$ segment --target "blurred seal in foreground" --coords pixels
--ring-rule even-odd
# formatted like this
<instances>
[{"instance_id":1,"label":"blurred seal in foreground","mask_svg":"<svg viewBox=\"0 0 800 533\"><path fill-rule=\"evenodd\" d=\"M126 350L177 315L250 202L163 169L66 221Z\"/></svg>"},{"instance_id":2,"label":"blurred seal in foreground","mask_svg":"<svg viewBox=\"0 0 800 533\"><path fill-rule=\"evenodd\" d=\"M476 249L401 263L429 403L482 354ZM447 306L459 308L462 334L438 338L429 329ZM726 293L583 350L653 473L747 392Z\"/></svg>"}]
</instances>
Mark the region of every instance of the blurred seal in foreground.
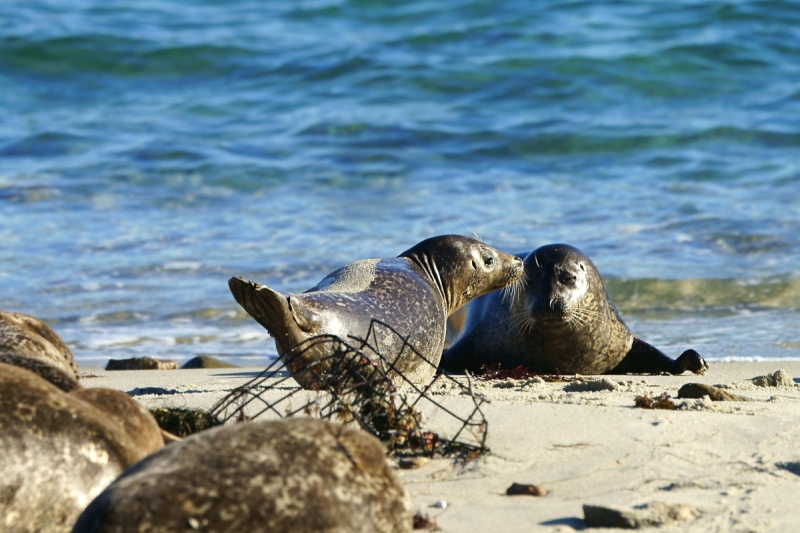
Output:
<instances>
[{"instance_id":1,"label":"blurred seal in foreground","mask_svg":"<svg viewBox=\"0 0 800 533\"><path fill-rule=\"evenodd\" d=\"M29 315L7 311L0 311L0 362L25 368L39 375L65 391L73 390L79 387L79 378L78 369L71 352L64 342L43 322Z\"/></svg>"},{"instance_id":2,"label":"blurred seal in foreground","mask_svg":"<svg viewBox=\"0 0 800 533\"><path fill-rule=\"evenodd\" d=\"M378 440L362 431L315 419L288 418L279 420L222 426L193 435L145 459L124 473L89 505L74 526L73 533L163 533L197 529L209 533L235 531L282 533L303 531L326 532L410 532L412 524L409 498L386 461L382 446Z\"/></svg>"},{"instance_id":3,"label":"blurred seal in foreground","mask_svg":"<svg viewBox=\"0 0 800 533\"><path fill-rule=\"evenodd\" d=\"M66 393L28 370L0 363L0 531L34 531L67 532L87 504L129 466L149 454L163 447L160 431L154 419L142 406L122 392L109 389L80 389L72 393Z\"/></svg>"}]
</instances>

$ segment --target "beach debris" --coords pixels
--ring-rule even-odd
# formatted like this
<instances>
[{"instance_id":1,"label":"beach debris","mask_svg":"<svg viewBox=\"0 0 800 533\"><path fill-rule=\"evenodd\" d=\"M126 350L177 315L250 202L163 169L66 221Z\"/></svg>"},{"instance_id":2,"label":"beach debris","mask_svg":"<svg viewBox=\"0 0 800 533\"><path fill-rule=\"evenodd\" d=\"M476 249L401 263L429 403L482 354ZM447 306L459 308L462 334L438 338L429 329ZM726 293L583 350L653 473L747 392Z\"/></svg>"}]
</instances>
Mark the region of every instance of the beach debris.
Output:
<instances>
[{"instance_id":1,"label":"beach debris","mask_svg":"<svg viewBox=\"0 0 800 533\"><path fill-rule=\"evenodd\" d=\"M538 486L531 484L520 484L515 482L507 488L506 495L513 496L517 495L540 496L544 496L547 494L547 490Z\"/></svg>"},{"instance_id":2,"label":"beach debris","mask_svg":"<svg viewBox=\"0 0 800 533\"><path fill-rule=\"evenodd\" d=\"M423 514L420 512L416 512L413 517L413 529L417 530L424 529L422 530L436 531L439 529L435 517L431 517L427 514Z\"/></svg>"},{"instance_id":3,"label":"beach debris","mask_svg":"<svg viewBox=\"0 0 800 533\"><path fill-rule=\"evenodd\" d=\"M717 387L698 383L687 383L680 388L678 392L678 398L687 399L698 399L707 396L713 401L749 401L747 398L729 393Z\"/></svg>"},{"instance_id":4,"label":"beach debris","mask_svg":"<svg viewBox=\"0 0 800 533\"><path fill-rule=\"evenodd\" d=\"M596 380L583 380L586 378L581 378L581 380L576 380L569 383L564 387L564 392L589 392L614 391L619 389L619 385L611 379L607 377L603 377Z\"/></svg>"},{"instance_id":5,"label":"beach debris","mask_svg":"<svg viewBox=\"0 0 800 533\"><path fill-rule=\"evenodd\" d=\"M778 370L774 373L755 377L750 380L754 385L762 387L791 387L795 386L794 380L783 370Z\"/></svg>"},{"instance_id":6,"label":"beach debris","mask_svg":"<svg viewBox=\"0 0 800 533\"><path fill-rule=\"evenodd\" d=\"M137 387L126 392L128 395L133 396L160 395L172 395L180 393L177 389L169 389L161 387Z\"/></svg>"},{"instance_id":7,"label":"beach debris","mask_svg":"<svg viewBox=\"0 0 800 533\"><path fill-rule=\"evenodd\" d=\"M422 468L428 464L428 458L423 456L413 456L411 457L398 457L398 467L401 469L418 469Z\"/></svg>"},{"instance_id":8,"label":"beach debris","mask_svg":"<svg viewBox=\"0 0 800 533\"><path fill-rule=\"evenodd\" d=\"M776 466L781 469L786 470L796 475L800 476L800 461L792 461L790 462L784 462L776 463Z\"/></svg>"},{"instance_id":9,"label":"beach debris","mask_svg":"<svg viewBox=\"0 0 800 533\"><path fill-rule=\"evenodd\" d=\"M683 522L693 520L699 517L700 513L697 509L691 506L682 504L669 504L662 502L653 502L637 506L630 510L622 510L601 506L583 505L585 527L598 527L628 529L637 529L662 526L674 522Z\"/></svg>"},{"instance_id":10,"label":"beach debris","mask_svg":"<svg viewBox=\"0 0 800 533\"><path fill-rule=\"evenodd\" d=\"M189 409L181 408L161 407L159 408L151 408L150 412L153 416L161 429L174 436L181 437L185 437L189 435L221 424L207 412L199 409Z\"/></svg>"},{"instance_id":11,"label":"beach debris","mask_svg":"<svg viewBox=\"0 0 800 533\"><path fill-rule=\"evenodd\" d=\"M535 378L541 379L547 382L569 382L577 379L582 380L586 378L576 374L575 376L543 373L530 370L526 367L521 365L511 369L502 368L501 363L495 362L481 367L480 373L476 375L476 378L486 381L495 380L529 380Z\"/></svg>"},{"instance_id":12,"label":"beach debris","mask_svg":"<svg viewBox=\"0 0 800 533\"><path fill-rule=\"evenodd\" d=\"M481 408L486 399L472 392L471 379L467 374L467 385L445 374L438 374L425 386L417 385L411 378L396 370L394 363L402 357L424 357L389 325L373 319L365 339L350 338L346 340L332 335L322 335L309 339L284 354L248 383L235 389L211 408L209 414L222 423L244 419L258 419L262 417L312 417L333 420L340 423L357 425L383 442L389 455L441 455L468 461L488 452L486 444L488 424ZM430 388L443 382L450 389L463 391L472 401L446 407L435 400ZM288 386L296 383L292 377L299 372L314 377L307 382L315 384L313 391ZM311 349L331 354L307 363L303 352ZM393 354L381 353L379 346L392 346L396 348ZM436 422L436 431L429 425Z\"/></svg>"},{"instance_id":13,"label":"beach debris","mask_svg":"<svg viewBox=\"0 0 800 533\"><path fill-rule=\"evenodd\" d=\"M165 370L178 369L176 361L162 360L150 357L136 357L127 359L110 359L107 364L105 370L109 371L118 370Z\"/></svg>"},{"instance_id":14,"label":"beach debris","mask_svg":"<svg viewBox=\"0 0 800 533\"><path fill-rule=\"evenodd\" d=\"M640 395L635 398L635 406L639 408L650 409L657 409L674 410L678 408L672 399L671 399L665 393L655 398L653 398L648 395Z\"/></svg>"},{"instance_id":15,"label":"beach debris","mask_svg":"<svg viewBox=\"0 0 800 533\"><path fill-rule=\"evenodd\" d=\"M227 368L239 368L238 366L228 362L209 356L196 356L185 363L179 368L184 369L204 369Z\"/></svg>"},{"instance_id":16,"label":"beach debris","mask_svg":"<svg viewBox=\"0 0 800 533\"><path fill-rule=\"evenodd\" d=\"M439 508L444 509L448 507L449 505L447 501L443 500L438 500L429 506L429 507L434 508Z\"/></svg>"}]
</instances>

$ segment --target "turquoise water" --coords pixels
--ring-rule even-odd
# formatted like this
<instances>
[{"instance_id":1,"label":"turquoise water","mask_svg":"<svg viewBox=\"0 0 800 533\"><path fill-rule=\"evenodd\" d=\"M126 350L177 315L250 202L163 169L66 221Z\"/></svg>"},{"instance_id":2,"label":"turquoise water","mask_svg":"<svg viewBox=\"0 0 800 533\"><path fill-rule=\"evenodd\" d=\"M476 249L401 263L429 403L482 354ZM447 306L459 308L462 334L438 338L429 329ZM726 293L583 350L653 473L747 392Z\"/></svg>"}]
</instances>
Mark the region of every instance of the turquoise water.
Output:
<instances>
[{"instance_id":1,"label":"turquoise water","mask_svg":"<svg viewBox=\"0 0 800 533\"><path fill-rule=\"evenodd\" d=\"M592 257L633 332L674 355L693 346L708 359L800 359L800 8L791 1L716 2L672 1L629 2L444 0L440 2L303 1L9 1L0 3L0 306L45 318L72 347L79 363L142 355L182 360L203 353L261 365L275 350L265 331L240 311L227 290L227 278L238 274L284 291L304 291L333 269L357 259L396 255L424 238L442 233L478 234L488 243L511 252L555 242L574 244Z\"/></svg>"}]
</instances>

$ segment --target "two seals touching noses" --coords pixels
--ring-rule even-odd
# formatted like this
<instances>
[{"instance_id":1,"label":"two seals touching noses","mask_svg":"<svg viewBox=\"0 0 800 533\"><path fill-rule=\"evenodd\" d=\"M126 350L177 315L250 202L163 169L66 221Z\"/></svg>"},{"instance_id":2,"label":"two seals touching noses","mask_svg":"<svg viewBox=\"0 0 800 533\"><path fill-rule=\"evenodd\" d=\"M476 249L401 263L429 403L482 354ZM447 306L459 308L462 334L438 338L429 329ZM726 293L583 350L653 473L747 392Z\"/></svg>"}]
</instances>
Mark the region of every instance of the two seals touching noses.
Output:
<instances>
[{"instance_id":1,"label":"two seals touching noses","mask_svg":"<svg viewBox=\"0 0 800 533\"><path fill-rule=\"evenodd\" d=\"M523 366L535 371L586 374L667 372L678 375L686 370L703 374L709 366L695 350L686 350L676 361L635 336L626 326L605 289L600 274L590 259L576 248L563 244L553 244L517 255L525 260L525 287L510 299L498 293L488 294L471 302L466 309L467 315L463 330L455 343L443 354L442 367L447 371L479 370L485 365L498 363L504 368Z\"/></svg>"},{"instance_id":2,"label":"two seals touching noses","mask_svg":"<svg viewBox=\"0 0 800 533\"><path fill-rule=\"evenodd\" d=\"M236 301L274 337L277 349L285 363L293 356L306 366L327 356L320 344L300 350L308 339L325 334L333 335L347 341L366 338L372 321L377 320L390 326L420 353L422 359L409 350L402 350L401 340L389 335L374 335L378 351L391 359L397 357L393 369L416 384L426 383L436 372L444 346L447 317L471 299L510 285L523 277L523 264L521 258L500 252L475 239L454 235L428 238L394 258L361 260L347 265L329 274L314 287L301 294L283 294L261 284L235 277L230 279L229 286ZM295 371L293 376L305 388L314 388L316 379L308 372ZM324 373L325 367L319 364L314 371Z\"/></svg>"}]
</instances>

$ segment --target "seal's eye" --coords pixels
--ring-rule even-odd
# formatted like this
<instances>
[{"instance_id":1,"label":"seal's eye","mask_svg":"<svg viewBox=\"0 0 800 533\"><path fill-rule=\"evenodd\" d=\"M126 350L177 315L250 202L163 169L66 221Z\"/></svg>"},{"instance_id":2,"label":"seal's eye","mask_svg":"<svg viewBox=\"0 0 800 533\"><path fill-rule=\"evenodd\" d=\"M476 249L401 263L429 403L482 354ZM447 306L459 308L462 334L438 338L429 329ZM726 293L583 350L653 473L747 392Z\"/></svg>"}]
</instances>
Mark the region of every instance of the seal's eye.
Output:
<instances>
[{"instance_id":1,"label":"seal's eye","mask_svg":"<svg viewBox=\"0 0 800 533\"><path fill-rule=\"evenodd\" d=\"M494 257L489 256L484 260L485 264L487 267L491 267L494 265L495 261Z\"/></svg>"},{"instance_id":2,"label":"seal's eye","mask_svg":"<svg viewBox=\"0 0 800 533\"><path fill-rule=\"evenodd\" d=\"M577 278L575 275L570 273L564 272L559 275L559 280L562 284L566 285L570 285L574 284Z\"/></svg>"}]
</instances>

